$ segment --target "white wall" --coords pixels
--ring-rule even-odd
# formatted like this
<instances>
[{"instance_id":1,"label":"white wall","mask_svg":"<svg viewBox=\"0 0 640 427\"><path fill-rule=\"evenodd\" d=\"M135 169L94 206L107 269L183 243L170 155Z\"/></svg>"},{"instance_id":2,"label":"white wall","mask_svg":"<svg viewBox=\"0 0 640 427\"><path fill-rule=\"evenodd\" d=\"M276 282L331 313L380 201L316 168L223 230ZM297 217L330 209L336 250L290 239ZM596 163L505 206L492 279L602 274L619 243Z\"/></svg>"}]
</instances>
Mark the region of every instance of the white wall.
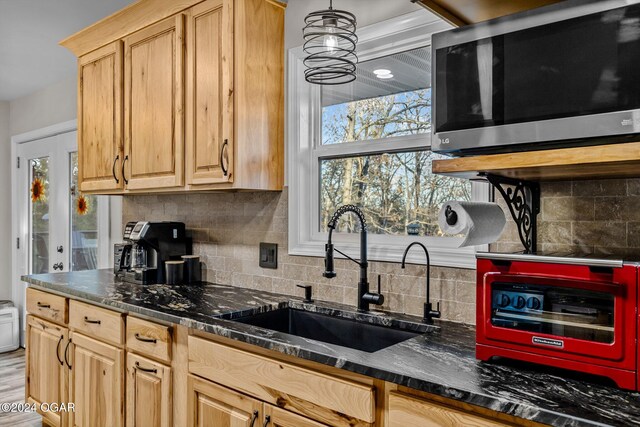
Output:
<instances>
[{"instance_id":1,"label":"white wall","mask_svg":"<svg viewBox=\"0 0 640 427\"><path fill-rule=\"evenodd\" d=\"M11 254L12 249L10 236L12 235L11 228L11 173L10 134L9 122L10 112L10 107L8 102L0 102L0 236L4 236L0 240L0 299L11 299L12 293L11 268Z\"/></svg>"},{"instance_id":2,"label":"white wall","mask_svg":"<svg viewBox=\"0 0 640 427\"><path fill-rule=\"evenodd\" d=\"M10 135L14 136L26 132L75 119L77 115L77 77L73 75L65 79L26 96L10 101Z\"/></svg>"},{"instance_id":3,"label":"white wall","mask_svg":"<svg viewBox=\"0 0 640 427\"><path fill-rule=\"evenodd\" d=\"M413 3L409 0L333 0L333 8L352 12L356 17L358 29L359 28L391 18L418 10L426 10L423 8ZM304 26L304 19L309 12L320 10L327 9L329 5L329 0L289 0L286 10L285 21L285 50L302 45L304 41L302 37L302 30Z\"/></svg>"}]
</instances>

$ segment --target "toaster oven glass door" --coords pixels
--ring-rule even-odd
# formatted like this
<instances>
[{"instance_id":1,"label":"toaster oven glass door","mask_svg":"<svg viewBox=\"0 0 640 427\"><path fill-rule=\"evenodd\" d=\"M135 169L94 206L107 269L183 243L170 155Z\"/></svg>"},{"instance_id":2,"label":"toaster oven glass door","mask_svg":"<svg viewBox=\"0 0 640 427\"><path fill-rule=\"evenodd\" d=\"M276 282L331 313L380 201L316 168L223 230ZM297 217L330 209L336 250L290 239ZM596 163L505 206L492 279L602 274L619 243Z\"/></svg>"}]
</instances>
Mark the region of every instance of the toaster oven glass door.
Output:
<instances>
[{"instance_id":1,"label":"toaster oven glass door","mask_svg":"<svg viewBox=\"0 0 640 427\"><path fill-rule=\"evenodd\" d=\"M601 343L613 343L615 338L614 322L615 318L615 299L613 294L585 289L527 283L494 282L491 291L491 322L494 326L566 338L570 338Z\"/></svg>"}]
</instances>

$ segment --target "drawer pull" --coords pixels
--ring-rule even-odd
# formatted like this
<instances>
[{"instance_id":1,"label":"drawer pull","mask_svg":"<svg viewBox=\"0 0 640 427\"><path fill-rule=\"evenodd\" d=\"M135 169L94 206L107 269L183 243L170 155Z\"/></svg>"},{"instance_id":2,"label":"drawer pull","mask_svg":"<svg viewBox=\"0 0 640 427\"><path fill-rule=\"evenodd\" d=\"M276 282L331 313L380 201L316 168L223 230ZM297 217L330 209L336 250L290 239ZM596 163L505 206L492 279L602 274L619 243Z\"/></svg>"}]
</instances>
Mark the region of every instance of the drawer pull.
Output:
<instances>
[{"instance_id":1,"label":"drawer pull","mask_svg":"<svg viewBox=\"0 0 640 427\"><path fill-rule=\"evenodd\" d=\"M51 307L50 304L42 304L41 302L37 302L37 307L40 308L44 308L49 309Z\"/></svg>"},{"instance_id":2,"label":"drawer pull","mask_svg":"<svg viewBox=\"0 0 640 427\"><path fill-rule=\"evenodd\" d=\"M56 356L61 366L65 364L64 363L60 356L60 346L62 341L64 337L65 336L61 335L56 348Z\"/></svg>"},{"instance_id":3,"label":"drawer pull","mask_svg":"<svg viewBox=\"0 0 640 427\"><path fill-rule=\"evenodd\" d=\"M99 320L92 320L90 319L86 316L84 316L84 321L85 323L94 324L101 324L101 321Z\"/></svg>"},{"instance_id":4,"label":"drawer pull","mask_svg":"<svg viewBox=\"0 0 640 427\"><path fill-rule=\"evenodd\" d=\"M151 369L142 367L139 363L140 362L135 362L135 366L137 370L138 369L144 372L154 373L155 374L157 373L157 369Z\"/></svg>"},{"instance_id":5,"label":"drawer pull","mask_svg":"<svg viewBox=\"0 0 640 427\"><path fill-rule=\"evenodd\" d=\"M250 425L250 427L254 427L255 422L257 419L259 415L259 412L256 410L254 410L252 418Z\"/></svg>"},{"instance_id":6,"label":"drawer pull","mask_svg":"<svg viewBox=\"0 0 640 427\"><path fill-rule=\"evenodd\" d=\"M265 422L263 426L263 427L267 427L269 425L271 421L271 417L268 415L266 416L265 417Z\"/></svg>"},{"instance_id":7,"label":"drawer pull","mask_svg":"<svg viewBox=\"0 0 640 427\"><path fill-rule=\"evenodd\" d=\"M136 333L135 336L136 339L142 342L151 343L157 343L157 340L153 338L149 338L141 336L140 334Z\"/></svg>"}]
</instances>

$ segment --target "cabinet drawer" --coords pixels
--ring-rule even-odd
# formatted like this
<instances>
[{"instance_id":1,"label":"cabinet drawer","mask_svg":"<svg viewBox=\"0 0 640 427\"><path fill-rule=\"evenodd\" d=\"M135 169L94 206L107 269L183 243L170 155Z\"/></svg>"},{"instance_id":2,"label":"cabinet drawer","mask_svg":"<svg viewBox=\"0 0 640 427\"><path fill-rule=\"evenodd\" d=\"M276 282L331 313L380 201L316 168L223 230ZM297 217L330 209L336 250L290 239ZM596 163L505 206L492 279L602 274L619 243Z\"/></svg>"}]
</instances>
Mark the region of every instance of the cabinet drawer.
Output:
<instances>
[{"instance_id":1,"label":"cabinet drawer","mask_svg":"<svg viewBox=\"0 0 640 427\"><path fill-rule=\"evenodd\" d=\"M420 427L424 426L443 427L469 426L486 427L510 426L498 420L486 418L471 414L419 398L395 392L389 394L389 427Z\"/></svg>"},{"instance_id":2,"label":"cabinet drawer","mask_svg":"<svg viewBox=\"0 0 640 427\"><path fill-rule=\"evenodd\" d=\"M365 425L375 422L375 389L372 385L362 384L328 375L277 360L257 355L193 336L188 336L189 372L255 397L264 401L310 417L330 425Z\"/></svg>"},{"instance_id":3,"label":"cabinet drawer","mask_svg":"<svg viewBox=\"0 0 640 427\"><path fill-rule=\"evenodd\" d=\"M171 358L171 327L160 325L152 322L129 316L127 320L126 331L126 341L127 349L135 351L147 356L166 362L170 362Z\"/></svg>"},{"instance_id":4,"label":"cabinet drawer","mask_svg":"<svg viewBox=\"0 0 640 427\"><path fill-rule=\"evenodd\" d=\"M68 316L67 299L64 297L37 290L32 288L27 288L26 292L27 306L27 312L42 318L44 318L60 324L67 324L68 320Z\"/></svg>"},{"instance_id":5,"label":"cabinet drawer","mask_svg":"<svg viewBox=\"0 0 640 427\"><path fill-rule=\"evenodd\" d=\"M83 332L93 338L97 338L101 340L119 345L124 343L124 319L122 314L92 305L73 300L69 301L69 324L70 328Z\"/></svg>"}]
</instances>

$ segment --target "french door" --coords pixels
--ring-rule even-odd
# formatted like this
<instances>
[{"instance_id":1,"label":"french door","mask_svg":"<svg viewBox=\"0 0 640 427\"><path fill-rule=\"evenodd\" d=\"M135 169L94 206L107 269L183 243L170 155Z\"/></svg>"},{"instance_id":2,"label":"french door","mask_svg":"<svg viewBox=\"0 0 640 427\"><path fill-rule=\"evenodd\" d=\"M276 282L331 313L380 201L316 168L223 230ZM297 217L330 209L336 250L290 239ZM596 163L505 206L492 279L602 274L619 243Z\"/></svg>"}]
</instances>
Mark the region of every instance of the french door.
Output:
<instances>
[{"instance_id":1,"label":"french door","mask_svg":"<svg viewBox=\"0 0 640 427\"><path fill-rule=\"evenodd\" d=\"M16 148L17 160L16 188L17 194L16 206L17 230L15 245L17 251L14 296L18 305L23 307L25 286L20 280L20 275L87 270L107 267L109 263L109 197L85 195L79 192L76 132L72 131L19 144Z\"/></svg>"}]
</instances>

